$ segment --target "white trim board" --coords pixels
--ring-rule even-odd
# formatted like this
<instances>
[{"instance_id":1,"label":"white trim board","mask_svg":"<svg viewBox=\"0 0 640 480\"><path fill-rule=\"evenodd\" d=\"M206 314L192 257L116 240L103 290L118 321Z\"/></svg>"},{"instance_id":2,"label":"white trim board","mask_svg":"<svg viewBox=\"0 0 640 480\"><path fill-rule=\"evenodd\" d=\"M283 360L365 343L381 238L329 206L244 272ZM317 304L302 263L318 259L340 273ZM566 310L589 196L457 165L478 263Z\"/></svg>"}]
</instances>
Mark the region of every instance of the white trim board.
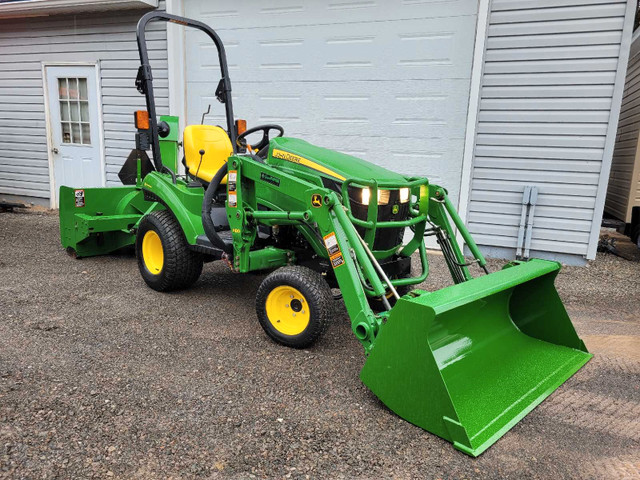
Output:
<instances>
[{"instance_id":1,"label":"white trim board","mask_svg":"<svg viewBox=\"0 0 640 480\"><path fill-rule=\"evenodd\" d=\"M479 0L475 43L471 77L469 103L468 107L464 149L458 207L458 214L465 224L470 198L472 172L478 116L484 66L484 58L491 4L491 0ZM458 243L463 241L458 231L457 236Z\"/></svg>"},{"instance_id":2,"label":"white trim board","mask_svg":"<svg viewBox=\"0 0 640 480\"><path fill-rule=\"evenodd\" d=\"M637 6L636 0L627 0L627 5L620 49L610 113L600 175L598 182L596 198L586 258L590 260L595 259L599 237L610 172L617 133L617 129L621 108L622 99L625 85L626 74L630 51L633 25Z\"/></svg>"},{"instance_id":3,"label":"white trim board","mask_svg":"<svg viewBox=\"0 0 640 480\"><path fill-rule=\"evenodd\" d=\"M168 22L167 23L168 86L169 90L169 113L174 116L178 116L180 120L179 129L179 141L182 141L181 135L186 125L187 106L186 105L186 68L185 59L186 55L185 44L185 27ZM175 15L184 16L184 0L166 0L166 12ZM181 162L178 162L179 174L185 174L184 167Z\"/></svg>"},{"instance_id":4,"label":"white trim board","mask_svg":"<svg viewBox=\"0 0 640 480\"><path fill-rule=\"evenodd\" d=\"M185 35L185 27L167 22L168 75L169 91L169 105L170 115L178 116L184 121L186 112L185 91ZM166 0L166 12L175 15L184 16L184 0Z\"/></svg>"}]
</instances>

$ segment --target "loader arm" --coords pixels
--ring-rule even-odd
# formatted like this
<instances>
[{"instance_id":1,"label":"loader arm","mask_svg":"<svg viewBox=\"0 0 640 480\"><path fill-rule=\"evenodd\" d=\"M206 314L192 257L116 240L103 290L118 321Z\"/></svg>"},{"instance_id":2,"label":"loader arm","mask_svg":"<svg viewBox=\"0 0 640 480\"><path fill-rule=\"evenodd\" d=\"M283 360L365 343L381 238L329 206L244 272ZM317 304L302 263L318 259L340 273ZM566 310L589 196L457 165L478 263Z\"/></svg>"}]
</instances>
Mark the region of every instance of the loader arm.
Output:
<instances>
[{"instance_id":1,"label":"loader arm","mask_svg":"<svg viewBox=\"0 0 640 480\"><path fill-rule=\"evenodd\" d=\"M485 260L441 187L416 182L412 187L416 201L411 204L412 216L406 221L414 227L414 236L402 250L407 255L418 249L423 265L421 276L408 280L413 283L422 281L428 270L422 236L427 222L437 235L455 285L433 292L415 290L399 299L393 308L376 315L370 307L366 297L384 295L394 283L388 282L367 245L374 237L370 232L361 238L355 225L371 229L384 228L384 222L377 222L375 208L370 205L367 220L357 219L351 214L347 189L350 183L369 185L374 199L378 183L361 179L346 179L342 199L336 192L250 158L237 156L229 158L230 171L237 174L237 185L231 185L228 196L237 198L237 202L226 206L231 221L238 266L249 265L243 258L250 258L257 223L299 225L314 239L310 242L317 254L329 258L345 302L353 333L362 344L368 357L360 378L386 405L403 418L454 443L455 448L477 457L591 358L575 331L553 284L560 264L542 260L512 263L500 271L472 279L467 263L455 239L452 223L457 227L479 266L485 268ZM271 206L274 210L257 210L258 204Z\"/></svg>"},{"instance_id":2,"label":"loader arm","mask_svg":"<svg viewBox=\"0 0 640 480\"><path fill-rule=\"evenodd\" d=\"M255 239L258 222L265 225L296 225L307 239L317 255L329 259L344 299L354 333L368 353L386 313L375 315L367 300L367 296L380 297L386 295L388 286L384 285L353 224L348 217L347 209L336 192L248 157L234 156L229 159L229 178L237 178L237 183L229 182L228 198L236 198L229 203L227 199L227 210L234 241L234 267L241 272L251 270L252 257L256 253L250 249ZM424 242L420 241L418 247L425 265L418 277L402 280L419 283L425 279L428 272ZM421 239L427 212L416 212L422 226L415 235ZM258 205L271 207L271 210L259 210ZM274 256L281 255L276 248L272 250ZM282 209L286 205L291 209Z\"/></svg>"}]
</instances>

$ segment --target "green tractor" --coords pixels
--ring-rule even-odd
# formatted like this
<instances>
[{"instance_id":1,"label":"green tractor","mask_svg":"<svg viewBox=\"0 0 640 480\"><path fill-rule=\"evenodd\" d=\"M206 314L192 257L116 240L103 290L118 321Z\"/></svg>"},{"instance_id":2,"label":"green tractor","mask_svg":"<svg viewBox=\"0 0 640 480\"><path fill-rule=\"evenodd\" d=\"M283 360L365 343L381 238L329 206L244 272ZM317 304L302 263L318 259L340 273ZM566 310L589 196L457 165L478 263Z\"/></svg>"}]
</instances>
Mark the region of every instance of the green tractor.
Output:
<instances>
[{"instance_id":1,"label":"green tractor","mask_svg":"<svg viewBox=\"0 0 640 480\"><path fill-rule=\"evenodd\" d=\"M320 338L334 316L334 289L340 289L354 332L368 358L359 376L369 389L402 418L452 442L457 449L477 457L592 358L575 331L553 284L561 265L548 261L510 262L500 270L489 274L483 257L449 199L446 190L424 178L403 176L357 158L283 136L283 127L266 124L247 130L244 122L234 118L230 83L224 46L216 33L202 22L153 11L140 19L137 34L141 63L135 85L146 97L147 110L136 112L136 147L120 172L125 186L109 188L60 188L60 225L62 245L78 257L101 255L135 244L140 273L148 286L160 292L186 288L197 280L206 261L223 261L234 272L270 271L256 292L256 316L267 335L280 344L296 348L308 347ZM164 21L195 28L207 34L217 47L221 74L215 93L226 111L226 126L190 125L183 130L183 159L186 175L179 175L179 130L177 117L156 117L152 74L145 41L145 26L151 21ZM431 292L411 288L427 279L428 267L424 236L436 236L455 285ZM468 262L455 239L456 228L474 259ZM485 273L473 279L469 267L476 263ZM417 252L420 270L412 273L411 257ZM248 135L263 134L257 144L247 144ZM144 152L151 149L153 163Z\"/></svg>"}]
</instances>

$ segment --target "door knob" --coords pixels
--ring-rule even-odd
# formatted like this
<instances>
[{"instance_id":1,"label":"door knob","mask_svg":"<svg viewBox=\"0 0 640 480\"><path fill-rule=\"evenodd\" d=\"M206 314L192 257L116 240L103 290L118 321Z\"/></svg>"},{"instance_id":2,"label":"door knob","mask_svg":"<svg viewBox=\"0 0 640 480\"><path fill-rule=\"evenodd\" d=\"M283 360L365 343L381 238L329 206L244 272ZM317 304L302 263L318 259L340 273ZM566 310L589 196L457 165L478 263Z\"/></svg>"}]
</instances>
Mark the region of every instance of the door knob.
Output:
<instances>
[{"instance_id":1,"label":"door knob","mask_svg":"<svg viewBox=\"0 0 640 480\"><path fill-rule=\"evenodd\" d=\"M54 147L50 150L55 154L58 154L59 152L58 148Z\"/></svg>"}]
</instances>

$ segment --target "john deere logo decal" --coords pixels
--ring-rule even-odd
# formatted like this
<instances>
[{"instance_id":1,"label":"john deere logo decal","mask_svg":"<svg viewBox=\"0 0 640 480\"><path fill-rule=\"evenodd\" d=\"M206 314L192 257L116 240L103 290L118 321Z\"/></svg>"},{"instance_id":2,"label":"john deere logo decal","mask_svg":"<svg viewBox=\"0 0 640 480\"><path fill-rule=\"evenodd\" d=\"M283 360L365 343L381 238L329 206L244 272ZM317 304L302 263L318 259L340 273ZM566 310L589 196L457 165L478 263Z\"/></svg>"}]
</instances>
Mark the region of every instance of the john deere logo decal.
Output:
<instances>
[{"instance_id":1,"label":"john deere logo decal","mask_svg":"<svg viewBox=\"0 0 640 480\"><path fill-rule=\"evenodd\" d=\"M322 207L322 196L319 194L313 194L311 200L311 202L312 206L317 208Z\"/></svg>"},{"instance_id":2,"label":"john deere logo decal","mask_svg":"<svg viewBox=\"0 0 640 480\"><path fill-rule=\"evenodd\" d=\"M399 211L399 206L396 204L394 204L392 208L392 212L394 215L398 213Z\"/></svg>"}]
</instances>

